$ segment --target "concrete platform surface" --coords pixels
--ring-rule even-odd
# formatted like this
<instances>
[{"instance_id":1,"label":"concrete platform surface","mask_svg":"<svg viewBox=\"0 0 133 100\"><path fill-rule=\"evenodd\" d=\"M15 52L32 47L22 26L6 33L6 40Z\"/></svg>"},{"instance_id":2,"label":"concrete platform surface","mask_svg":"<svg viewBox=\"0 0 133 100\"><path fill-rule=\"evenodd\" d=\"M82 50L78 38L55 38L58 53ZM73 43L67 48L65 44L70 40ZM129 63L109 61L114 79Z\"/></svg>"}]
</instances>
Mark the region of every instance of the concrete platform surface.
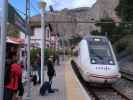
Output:
<instances>
[{"instance_id":1,"label":"concrete platform surface","mask_svg":"<svg viewBox=\"0 0 133 100\"><path fill-rule=\"evenodd\" d=\"M27 98L23 97L26 98L23 100L91 100L87 93L85 91L81 84L79 82L74 73L72 69L69 61L68 61L63 64L62 64L59 66L56 65L55 67L56 73L56 77L54 77L53 84L52 83L52 88L60 90L53 93L48 93L48 94L44 96L40 96L39 93L40 86L39 85L33 86L31 86L31 97ZM46 71L45 73L45 80L49 80L48 79L46 76Z\"/></svg>"}]
</instances>

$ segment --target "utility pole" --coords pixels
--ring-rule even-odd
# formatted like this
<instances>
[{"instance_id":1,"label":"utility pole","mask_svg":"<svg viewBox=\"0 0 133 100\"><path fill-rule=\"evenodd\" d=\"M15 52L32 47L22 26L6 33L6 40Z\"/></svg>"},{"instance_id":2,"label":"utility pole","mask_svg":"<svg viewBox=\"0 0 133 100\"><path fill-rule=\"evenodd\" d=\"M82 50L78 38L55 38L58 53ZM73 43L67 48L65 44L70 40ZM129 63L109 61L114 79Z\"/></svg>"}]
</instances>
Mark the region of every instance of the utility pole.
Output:
<instances>
[{"instance_id":1,"label":"utility pole","mask_svg":"<svg viewBox=\"0 0 133 100\"><path fill-rule=\"evenodd\" d=\"M46 55L44 55L45 41L45 26L44 13L46 5L46 2L42 1L41 2L40 0L39 5L41 12L41 87L43 85L44 79L44 56Z\"/></svg>"},{"instance_id":2,"label":"utility pole","mask_svg":"<svg viewBox=\"0 0 133 100\"><path fill-rule=\"evenodd\" d=\"M0 5L1 7L2 8L0 14L1 12L1 19L0 28L1 26L0 30L1 28L0 33L1 31L0 36L0 100L3 100L4 94L4 79L5 65L5 58L6 52L5 54L6 48L6 41L7 27L7 23L6 25L7 21L7 17L8 13L7 15L8 10L7 12L8 4L8 0L2 0Z\"/></svg>"},{"instance_id":3,"label":"utility pole","mask_svg":"<svg viewBox=\"0 0 133 100\"><path fill-rule=\"evenodd\" d=\"M63 57L64 62L65 60L65 36L64 38L65 34L63 32L59 35L62 37L60 37L62 44Z\"/></svg>"},{"instance_id":4,"label":"utility pole","mask_svg":"<svg viewBox=\"0 0 133 100\"><path fill-rule=\"evenodd\" d=\"M64 57L64 63L65 61L65 34L63 32L63 48L64 54L63 59Z\"/></svg>"},{"instance_id":5,"label":"utility pole","mask_svg":"<svg viewBox=\"0 0 133 100\"><path fill-rule=\"evenodd\" d=\"M28 84L27 82L28 86L29 89L28 90L27 99L30 99L31 94L30 96L31 93L30 88L31 90L30 77L30 70L31 72L30 63L30 36L29 32L30 34L29 30L29 26L27 25L29 25L30 17L30 0L26 0L26 26L27 30L26 37L27 46L26 44L27 48L27 65L28 79Z\"/></svg>"}]
</instances>

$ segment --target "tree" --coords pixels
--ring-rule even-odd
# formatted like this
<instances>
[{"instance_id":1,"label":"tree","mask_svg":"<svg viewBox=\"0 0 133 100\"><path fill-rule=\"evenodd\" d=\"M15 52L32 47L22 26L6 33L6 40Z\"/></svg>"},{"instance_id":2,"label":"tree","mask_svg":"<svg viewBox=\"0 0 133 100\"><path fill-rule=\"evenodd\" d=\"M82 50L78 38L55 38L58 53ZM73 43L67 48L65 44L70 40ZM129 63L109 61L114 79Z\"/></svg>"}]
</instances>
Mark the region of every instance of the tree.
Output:
<instances>
[{"instance_id":1,"label":"tree","mask_svg":"<svg viewBox=\"0 0 133 100\"><path fill-rule=\"evenodd\" d=\"M99 22L96 23L96 26L100 26L101 28L101 32L104 36L105 31L106 32L109 34L113 33L113 31L115 27L115 22L110 18L101 18Z\"/></svg>"},{"instance_id":2,"label":"tree","mask_svg":"<svg viewBox=\"0 0 133 100\"><path fill-rule=\"evenodd\" d=\"M133 21L133 0L119 0L119 4L116 8L116 12L118 16L123 20L121 21Z\"/></svg>"},{"instance_id":3,"label":"tree","mask_svg":"<svg viewBox=\"0 0 133 100\"><path fill-rule=\"evenodd\" d=\"M123 22L127 21L128 22L132 22L133 20L133 0L120 0L119 4L116 8L116 14L121 18ZM133 33L133 24L128 23L130 24L125 24L125 26L123 30L127 32L128 33Z\"/></svg>"},{"instance_id":4,"label":"tree","mask_svg":"<svg viewBox=\"0 0 133 100\"><path fill-rule=\"evenodd\" d=\"M95 24L95 25L100 27L101 29L100 33L97 31L96 30L91 32L94 36L95 34L97 35L101 34L99 35L107 35L111 42L114 43L121 38L122 34L121 30L121 26L117 27L119 26L116 26L115 22L110 18L101 18L100 21Z\"/></svg>"},{"instance_id":5,"label":"tree","mask_svg":"<svg viewBox=\"0 0 133 100\"><path fill-rule=\"evenodd\" d=\"M69 44L70 42L71 46L73 45L77 45L81 40L82 38L81 37L77 35L78 36L72 36L69 40Z\"/></svg>"},{"instance_id":6,"label":"tree","mask_svg":"<svg viewBox=\"0 0 133 100\"><path fill-rule=\"evenodd\" d=\"M114 21L110 18L104 18L100 19L100 20L97 24L96 22L96 26L99 26L101 29L101 35L104 35L106 31L108 34L108 38L110 39L117 51L119 53L124 51L128 53L133 51L133 24L131 23L130 22L133 22L133 0L120 0L120 1L117 7L116 8L116 14L121 18L121 22L123 22L118 25L120 26L116 26ZM96 31L93 31L92 34L100 34ZM125 22L129 22L130 23L123 23Z\"/></svg>"},{"instance_id":7,"label":"tree","mask_svg":"<svg viewBox=\"0 0 133 100\"><path fill-rule=\"evenodd\" d=\"M122 37L121 42L121 43L120 45L118 42L118 47L121 45L121 48L123 45L123 48L124 46L123 51L126 50L126 52L132 52L133 50L133 40L132 42L133 36L133 24L129 22L133 22L133 0L119 0L119 4L116 8L116 14L120 17L122 22L128 22L130 23L123 24L121 23L119 27L121 29L118 31L121 31L121 39Z\"/></svg>"},{"instance_id":8,"label":"tree","mask_svg":"<svg viewBox=\"0 0 133 100\"><path fill-rule=\"evenodd\" d=\"M40 48L32 48L30 52L31 64L33 65L35 62L37 58L37 54L42 51L41 50ZM48 59L48 57L53 56L55 51L53 51L53 50L49 48L45 48L44 51L44 59L45 65Z\"/></svg>"},{"instance_id":9,"label":"tree","mask_svg":"<svg viewBox=\"0 0 133 100\"><path fill-rule=\"evenodd\" d=\"M31 61L31 65L33 65L34 64L36 60L37 54L39 51L40 50L36 48L32 48L34 49L31 49L30 54Z\"/></svg>"},{"instance_id":10,"label":"tree","mask_svg":"<svg viewBox=\"0 0 133 100\"><path fill-rule=\"evenodd\" d=\"M94 30L91 32L89 32L93 35L101 35L99 31L98 33L98 30Z\"/></svg>"}]
</instances>

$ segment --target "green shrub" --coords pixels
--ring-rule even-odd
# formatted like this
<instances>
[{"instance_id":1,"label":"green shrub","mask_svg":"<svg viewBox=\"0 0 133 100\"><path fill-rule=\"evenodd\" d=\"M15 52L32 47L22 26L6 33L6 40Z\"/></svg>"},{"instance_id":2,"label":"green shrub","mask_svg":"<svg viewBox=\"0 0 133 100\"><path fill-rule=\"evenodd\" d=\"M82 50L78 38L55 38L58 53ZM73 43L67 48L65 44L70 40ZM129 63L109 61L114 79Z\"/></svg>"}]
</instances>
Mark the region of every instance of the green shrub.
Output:
<instances>
[{"instance_id":1,"label":"green shrub","mask_svg":"<svg viewBox=\"0 0 133 100\"><path fill-rule=\"evenodd\" d=\"M34 48L32 50L31 48L30 55L31 65L34 64L35 60L36 60L36 56L39 51L38 49Z\"/></svg>"},{"instance_id":2,"label":"green shrub","mask_svg":"<svg viewBox=\"0 0 133 100\"><path fill-rule=\"evenodd\" d=\"M44 63L46 64L47 61L49 56L53 56L57 53L59 52L57 51L56 51L50 48L45 48L44 51ZM34 64L35 61L37 56L37 53L41 52L40 49L34 48L32 49L31 50L30 58L31 60L31 64Z\"/></svg>"}]
</instances>

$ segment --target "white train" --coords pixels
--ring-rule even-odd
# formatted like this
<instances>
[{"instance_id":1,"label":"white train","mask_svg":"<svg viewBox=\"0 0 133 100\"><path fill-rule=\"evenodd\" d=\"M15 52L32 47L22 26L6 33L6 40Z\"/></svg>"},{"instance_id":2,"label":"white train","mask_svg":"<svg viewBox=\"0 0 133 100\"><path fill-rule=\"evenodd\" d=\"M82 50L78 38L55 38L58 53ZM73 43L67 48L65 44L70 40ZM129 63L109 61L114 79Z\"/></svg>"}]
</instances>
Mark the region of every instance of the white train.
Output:
<instances>
[{"instance_id":1,"label":"white train","mask_svg":"<svg viewBox=\"0 0 133 100\"><path fill-rule=\"evenodd\" d=\"M90 36L88 37L83 39L76 48L75 50L77 57L74 57L74 60L76 63L81 75L85 81L89 82L98 83L111 83L111 84L115 82L119 79L120 79L121 75L119 72L119 69L117 61L114 53L110 42L106 37L102 36Z\"/></svg>"}]
</instances>

